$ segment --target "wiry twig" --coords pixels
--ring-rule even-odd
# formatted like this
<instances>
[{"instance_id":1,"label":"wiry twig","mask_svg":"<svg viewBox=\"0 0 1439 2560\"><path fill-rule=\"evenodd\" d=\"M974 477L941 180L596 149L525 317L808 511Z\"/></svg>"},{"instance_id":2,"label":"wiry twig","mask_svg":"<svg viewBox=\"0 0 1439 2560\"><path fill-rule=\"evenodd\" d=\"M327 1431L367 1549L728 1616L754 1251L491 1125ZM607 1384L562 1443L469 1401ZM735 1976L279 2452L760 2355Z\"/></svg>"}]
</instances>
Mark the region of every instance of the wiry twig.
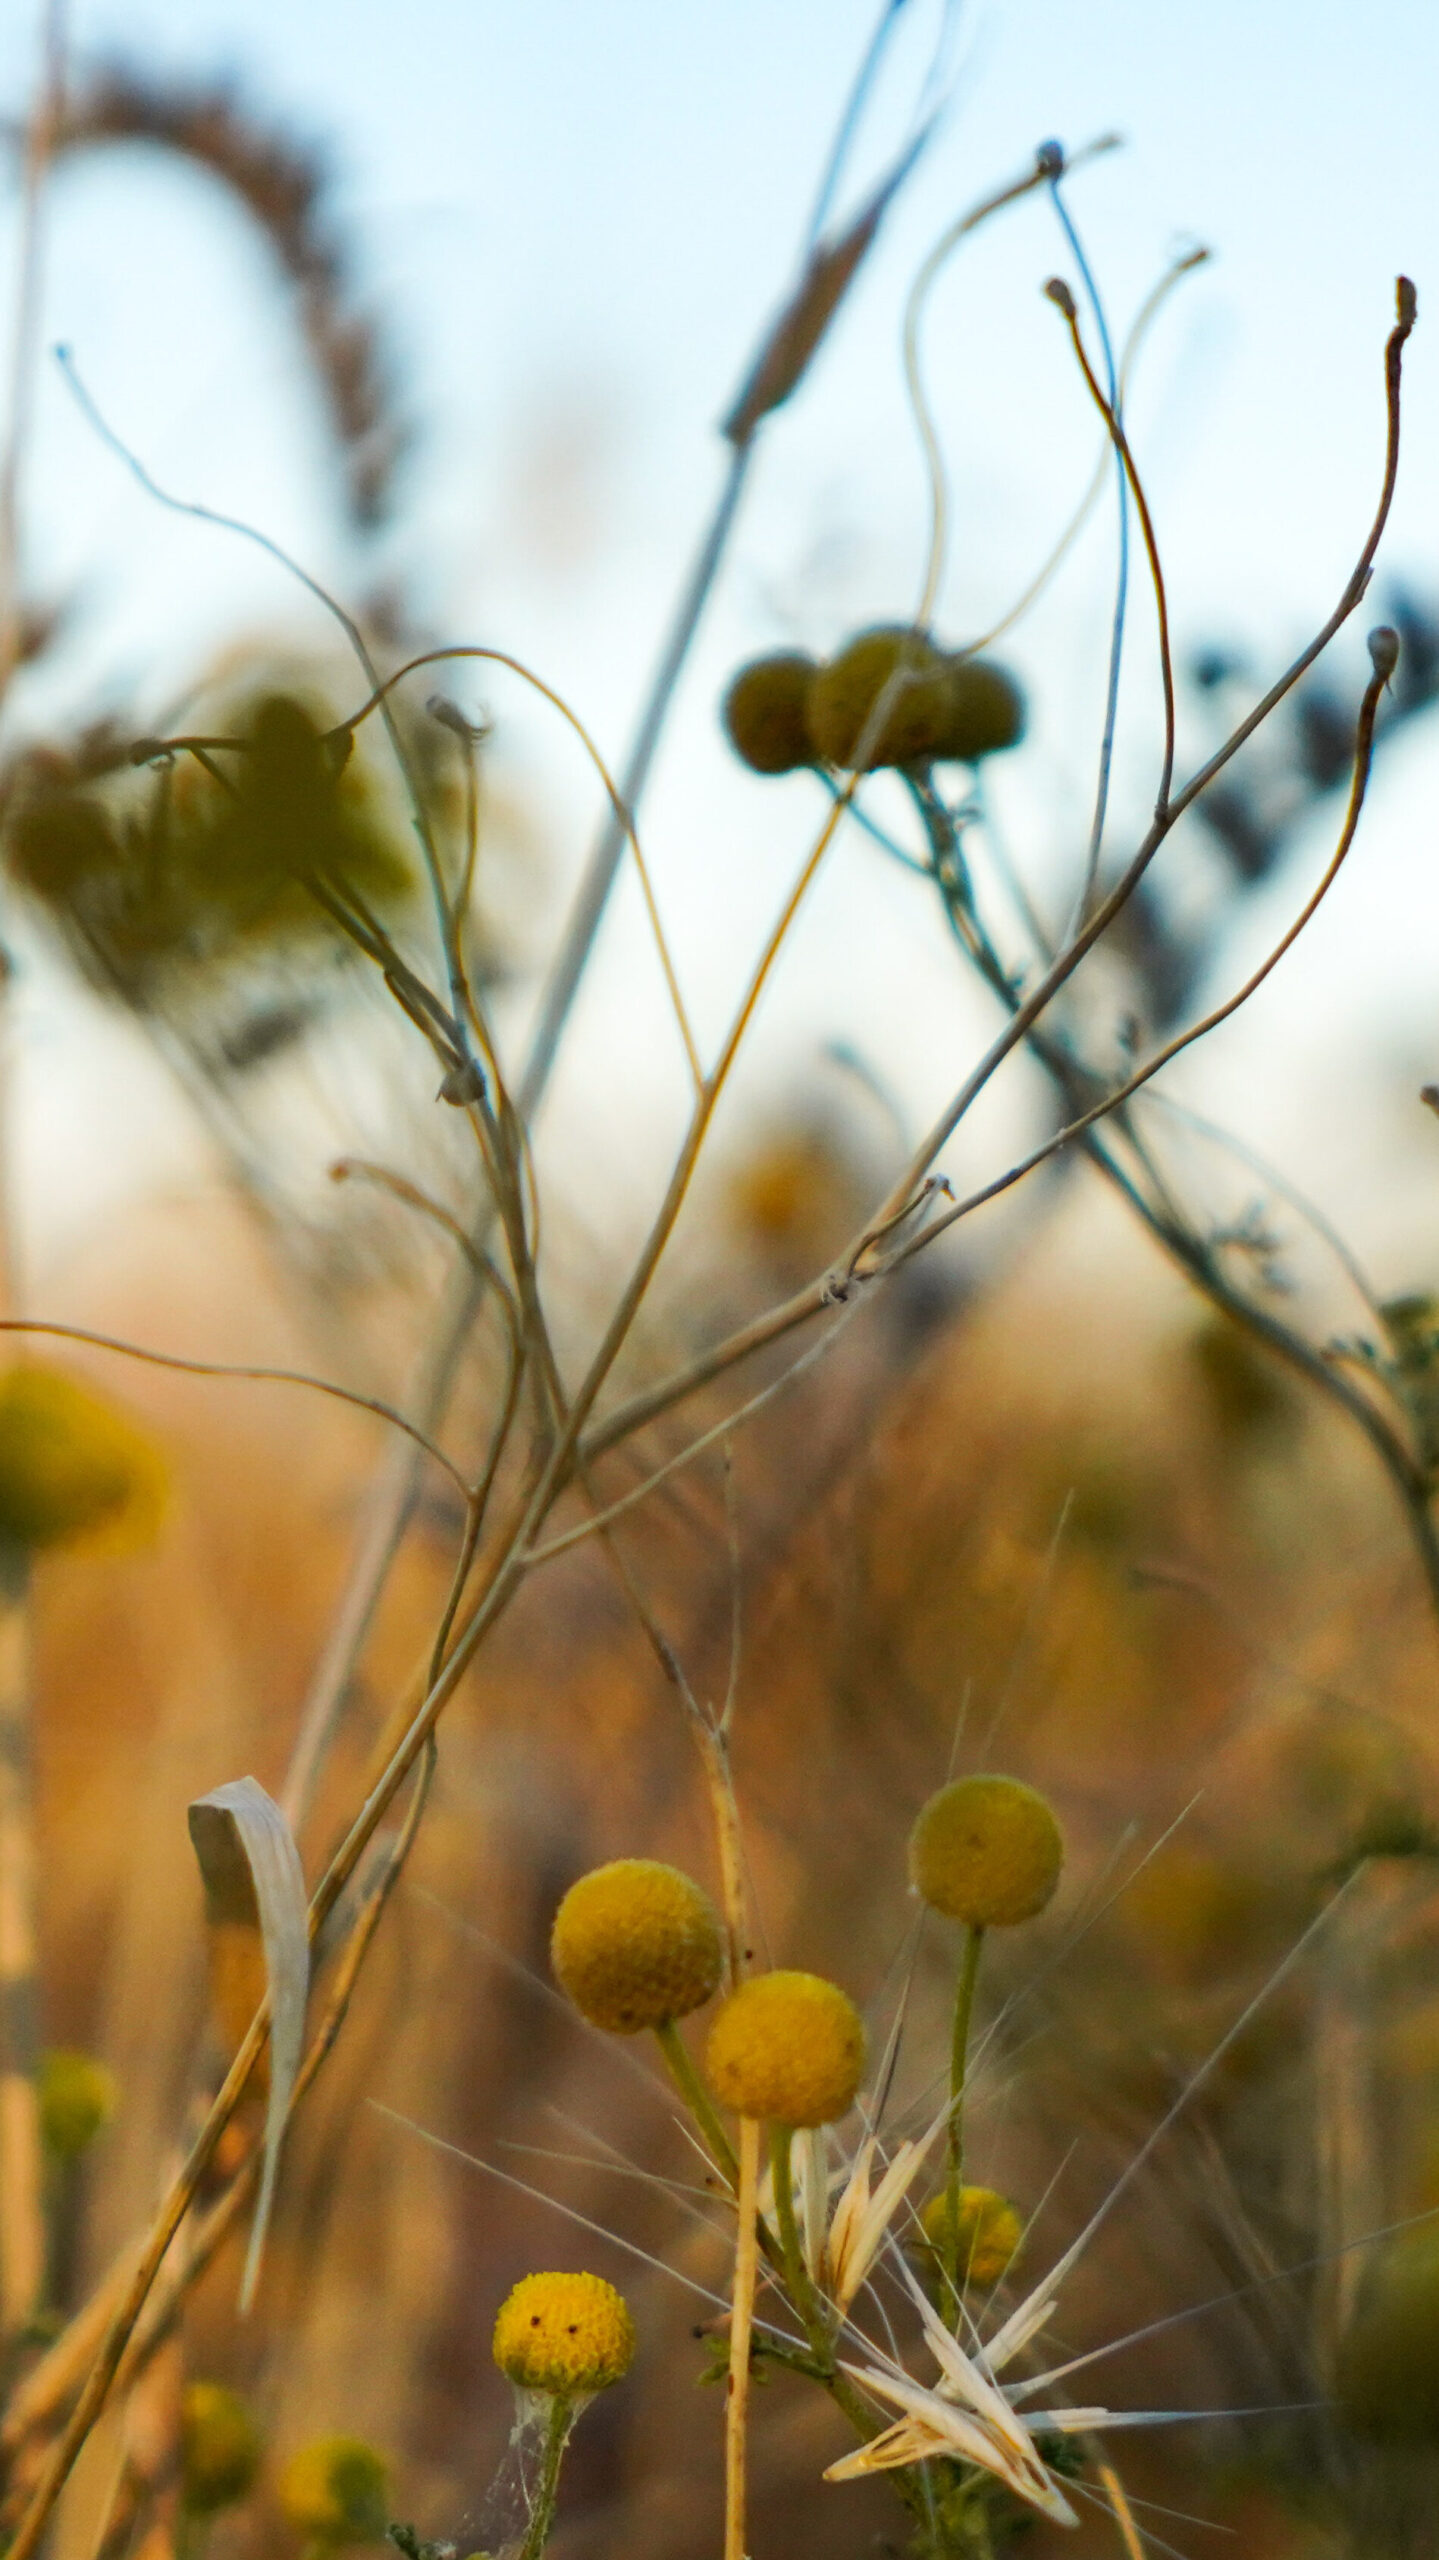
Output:
<instances>
[{"instance_id":1,"label":"wiry twig","mask_svg":"<svg viewBox=\"0 0 1439 2560\"><path fill-rule=\"evenodd\" d=\"M449 1475L459 1491L468 1499L469 1489L461 1472L433 1440L393 1406L307 1372L263 1365L204 1361L148 1348L89 1328L47 1320L0 1317L0 1332L34 1334L79 1342L150 1365L197 1376L302 1386L383 1420L402 1433Z\"/></svg>"}]
</instances>

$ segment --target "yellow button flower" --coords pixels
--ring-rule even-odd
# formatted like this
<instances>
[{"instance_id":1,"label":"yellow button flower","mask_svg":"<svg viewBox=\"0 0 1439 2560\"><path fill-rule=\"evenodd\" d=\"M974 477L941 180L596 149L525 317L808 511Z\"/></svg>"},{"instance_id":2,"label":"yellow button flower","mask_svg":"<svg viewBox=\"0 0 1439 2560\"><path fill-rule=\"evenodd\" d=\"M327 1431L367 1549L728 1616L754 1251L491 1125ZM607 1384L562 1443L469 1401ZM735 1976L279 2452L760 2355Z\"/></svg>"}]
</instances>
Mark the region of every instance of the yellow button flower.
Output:
<instances>
[{"instance_id":1,"label":"yellow button flower","mask_svg":"<svg viewBox=\"0 0 1439 2560\"><path fill-rule=\"evenodd\" d=\"M840 1987L804 1971L781 1970L750 1977L727 1998L710 2029L706 2052L706 2073L718 2098L738 2113L793 2128L814 2127L840 2118L853 2103L865 2065L865 2031L857 2009Z\"/></svg>"},{"instance_id":2,"label":"yellow button flower","mask_svg":"<svg viewBox=\"0 0 1439 2560\"><path fill-rule=\"evenodd\" d=\"M960 2283L986 2291L999 2282L1017 2253L1023 2234L1023 2225L1015 2206L998 2192L983 2186L967 2185L959 2190L954 2259ZM946 2251L948 2196L942 2191L931 2199L921 2214L921 2226L927 2246L936 2258Z\"/></svg>"},{"instance_id":3,"label":"yellow button flower","mask_svg":"<svg viewBox=\"0 0 1439 2560\"><path fill-rule=\"evenodd\" d=\"M702 1889L675 1867L649 1859L622 1859L597 1868L578 1880L561 1901L552 1929L551 1956L557 1979L586 2020L613 2033L632 2034L687 2014L712 1997L722 1970L722 1937L717 1913Z\"/></svg>"},{"instance_id":4,"label":"yellow button flower","mask_svg":"<svg viewBox=\"0 0 1439 2560\"><path fill-rule=\"evenodd\" d=\"M934 1794L921 1810L911 1836L909 1852L911 1879L918 1893L933 1909L973 1927L1012 1926L1042 1911L1055 1893L1063 1861L1063 1838L1047 1801L1033 1788L1008 1776L980 1775L953 1782Z\"/></svg>"},{"instance_id":5,"label":"yellow button flower","mask_svg":"<svg viewBox=\"0 0 1439 2560\"><path fill-rule=\"evenodd\" d=\"M593 2273L534 2273L518 2281L499 2310L493 2335L494 2361L516 2387L570 2401L588 2396L621 2381L632 2361L638 2341L625 2300L615 2287Z\"/></svg>"}]
</instances>

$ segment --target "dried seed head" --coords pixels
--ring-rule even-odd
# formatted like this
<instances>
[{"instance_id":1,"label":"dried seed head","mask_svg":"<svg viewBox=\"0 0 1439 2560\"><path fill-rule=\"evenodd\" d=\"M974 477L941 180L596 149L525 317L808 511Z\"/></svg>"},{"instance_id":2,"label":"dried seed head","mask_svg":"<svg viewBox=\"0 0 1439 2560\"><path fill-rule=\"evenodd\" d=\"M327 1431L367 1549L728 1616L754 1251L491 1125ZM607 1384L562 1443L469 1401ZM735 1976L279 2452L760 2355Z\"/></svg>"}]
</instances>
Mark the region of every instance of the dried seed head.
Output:
<instances>
[{"instance_id":1,"label":"dried seed head","mask_svg":"<svg viewBox=\"0 0 1439 2560\"><path fill-rule=\"evenodd\" d=\"M388 2520L388 2468L382 2456L364 2441L344 2436L319 2439L297 2451L284 2466L278 2484L279 2501L288 2522L307 2539L333 2549L382 2540Z\"/></svg>"},{"instance_id":2,"label":"dried seed head","mask_svg":"<svg viewBox=\"0 0 1439 2560\"><path fill-rule=\"evenodd\" d=\"M831 765L850 770L862 751L865 771L928 760L938 754L950 715L949 669L925 634L903 626L883 626L860 634L811 679L806 711L813 753ZM887 704L872 736L868 736L877 704L887 694Z\"/></svg>"},{"instance_id":3,"label":"dried seed head","mask_svg":"<svg viewBox=\"0 0 1439 2560\"><path fill-rule=\"evenodd\" d=\"M259 2473L264 2444L255 2420L244 2401L232 2390L218 2383L200 2381L187 2385L181 2407L181 2494L184 2507L192 2514L210 2514L246 2498Z\"/></svg>"},{"instance_id":4,"label":"dried seed head","mask_svg":"<svg viewBox=\"0 0 1439 2560\"><path fill-rule=\"evenodd\" d=\"M724 727L736 752L751 769L763 775L779 775L813 764L814 752L806 717L806 703L810 682L817 672L816 661L801 652L776 652L743 666L730 684L723 706Z\"/></svg>"},{"instance_id":5,"label":"dried seed head","mask_svg":"<svg viewBox=\"0 0 1439 2560\"><path fill-rule=\"evenodd\" d=\"M865 2064L865 2031L855 2004L836 1985L804 1971L781 1970L749 1977L726 1999L711 2027L706 2050L706 2072L720 2101L739 2113L794 2128L819 2126L841 2117L853 2103Z\"/></svg>"},{"instance_id":6,"label":"dried seed head","mask_svg":"<svg viewBox=\"0 0 1439 2560\"><path fill-rule=\"evenodd\" d=\"M311 895L311 882L385 917L400 912L414 887L414 864L384 799L358 759L345 771L353 733L323 727L320 713L292 694L269 693L247 707L228 746L214 751L208 768L155 739L140 739L128 755L115 743L101 760L31 756L22 769L7 837L7 860L21 887L43 907L89 981L109 996L144 1009L269 957L276 963L337 945L334 915ZM157 774L122 776L130 763L158 765Z\"/></svg>"},{"instance_id":7,"label":"dried seed head","mask_svg":"<svg viewBox=\"0 0 1439 2560\"><path fill-rule=\"evenodd\" d=\"M980 1775L953 1782L933 1795L922 1809L911 1834L909 1855L912 1884L923 1899L941 1913L975 1927L1012 1926L1040 1912L1054 1895L1063 1861L1063 1838L1047 1801L1032 1787L1006 1776Z\"/></svg>"},{"instance_id":8,"label":"dried seed head","mask_svg":"<svg viewBox=\"0 0 1439 2560\"><path fill-rule=\"evenodd\" d=\"M26 1551L79 1542L125 1545L142 1539L155 1527L163 1502L165 1471L156 1447L113 1407L61 1371L26 1362L0 1374L0 1539Z\"/></svg>"},{"instance_id":9,"label":"dried seed head","mask_svg":"<svg viewBox=\"0 0 1439 2560\"><path fill-rule=\"evenodd\" d=\"M953 2258L961 2284L987 2291L998 2283L1015 2257L1023 2237L1023 2223L1014 2205L998 2192L982 2186L966 2185L960 2191L954 2231ZM928 2254L936 2260L950 2256L948 2194L943 2190L929 2201L919 2217Z\"/></svg>"},{"instance_id":10,"label":"dried seed head","mask_svg":"<svg viewBox=\"0 0 1439 2560\"><path fill-rule=\"evenodd\" d=\"M587 2396L619 2382L631 2366L637 2343L633 2322L622 2294L604 2279L589 2273L536 2273L519 2280L500 2308L493 2334L494 2361L517 2388L568 2400Z\"/></svg>"},{"instance_id":11,"label":"dried seed head","mask_svg":"<svg viewBox=\"0 0 1439 2560\"><path fill-rule=\"evenodd\" d=\"M1012 677L995 662L972 657L960 657L947 662L948 715L934 752L936 759L972 763L1017 744L1025 731L1025 707L1023 695Z\"/></svg>"},{"instance_id":12,"label":"dried seed head","mask_svg":"<svg viewBox=\"0 0 1439 2560\"><path fill-rule=\"evenodd\" d=\"M612 2033L633 2034L689 2013L712 1997L723 1965L719 1917L702 1889L675 1867L649 1859L624 1859L601 1866L579 1879L563 1898L553 1925L550 1956L557 1979L585 2018Z\"/></svg>"},{"instance_id":13,"label":"dried seed head","mask_svg":"<svg viewBox=\"0 0 1439 2560\"><path fill-rule=\"evenodd\" d=\"M57 2160L72 2160L80 2156L116 2111L120 2094L113 2074L98 2060L78 2049L54 2049L43 2054L38 2077L38 2098L41 2134L45 2149Z\"/></svg>"}]
</instances>

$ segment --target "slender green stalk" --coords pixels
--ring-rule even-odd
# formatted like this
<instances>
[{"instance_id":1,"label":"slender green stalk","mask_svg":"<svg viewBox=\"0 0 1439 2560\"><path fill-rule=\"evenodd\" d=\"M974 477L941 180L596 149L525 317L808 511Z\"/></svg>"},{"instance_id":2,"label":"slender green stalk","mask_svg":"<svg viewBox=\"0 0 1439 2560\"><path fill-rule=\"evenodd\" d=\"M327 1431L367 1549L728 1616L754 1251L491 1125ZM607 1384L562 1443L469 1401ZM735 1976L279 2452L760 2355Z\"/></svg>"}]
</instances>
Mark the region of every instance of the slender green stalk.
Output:
<instances>
[{"instance_id":1,"label":"slender green stalk","mask_svg":"<svg viewBox=\"0 0 1439 2560\"><path fill-rule=\"evenodd\" d=\"M667 2019L654 2029L655 2038L675 2087L695 2120L716 2165L733 2194L738 2188L738 2164L735 2151L673 2019Z\"/></svg>"},{"instance_id":2,"label":"slender green stalk","mask_svg":"<svg viewBox=\"0 0 1439 2560\"><path fill-rule=\"evenodd\" d=\"M960 2293L959 2254L960 2217L963 2176L963 2112L975 1991L985 1932L981 1925L969 1926L958 1976L952 2031L950 2079L950 2106L947 2130L947 2164L941 2254L948 2316L957 2317Z\"/></svg>"},{"instance_id":3,"label":"slender green stalk","mask_svg":"<svg viewBox=\"0 0 1439 2560\"><path fill-rule=\"evenodd\" d=\"M518 2560L539 2560L553 2528L561 2465L574 2417L573 2403L556 2396L551 2403L540 2476L536 2489L529 2525Z\"/></svg>"}]
</instances>

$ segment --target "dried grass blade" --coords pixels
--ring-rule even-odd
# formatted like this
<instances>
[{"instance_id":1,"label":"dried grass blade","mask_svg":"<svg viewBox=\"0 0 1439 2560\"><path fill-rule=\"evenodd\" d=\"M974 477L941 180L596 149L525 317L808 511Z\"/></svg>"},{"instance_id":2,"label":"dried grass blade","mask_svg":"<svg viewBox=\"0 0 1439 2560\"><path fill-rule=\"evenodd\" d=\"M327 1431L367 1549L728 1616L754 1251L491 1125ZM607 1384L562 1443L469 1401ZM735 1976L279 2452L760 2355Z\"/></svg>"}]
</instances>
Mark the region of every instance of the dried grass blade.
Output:
<instances>
[{"instance_id":1,"label":"dried grass blade","mask_svg":"<svg viewBox=\"0 0 1439 2560\"><path fill-rule=\"evenodd\" d=\"M217 1788L189 1805L188 1818L212 1924L259 1923L270 2003L270 2075L261 2184L240 2291L240 2313L247 2312L253 2300L276 2183L281 2143L300 2059L309 1982L309 1949L306 1887L295 1840L283 1812L254 1778L247 1776Z\"/></svg>"}]
</instances>

